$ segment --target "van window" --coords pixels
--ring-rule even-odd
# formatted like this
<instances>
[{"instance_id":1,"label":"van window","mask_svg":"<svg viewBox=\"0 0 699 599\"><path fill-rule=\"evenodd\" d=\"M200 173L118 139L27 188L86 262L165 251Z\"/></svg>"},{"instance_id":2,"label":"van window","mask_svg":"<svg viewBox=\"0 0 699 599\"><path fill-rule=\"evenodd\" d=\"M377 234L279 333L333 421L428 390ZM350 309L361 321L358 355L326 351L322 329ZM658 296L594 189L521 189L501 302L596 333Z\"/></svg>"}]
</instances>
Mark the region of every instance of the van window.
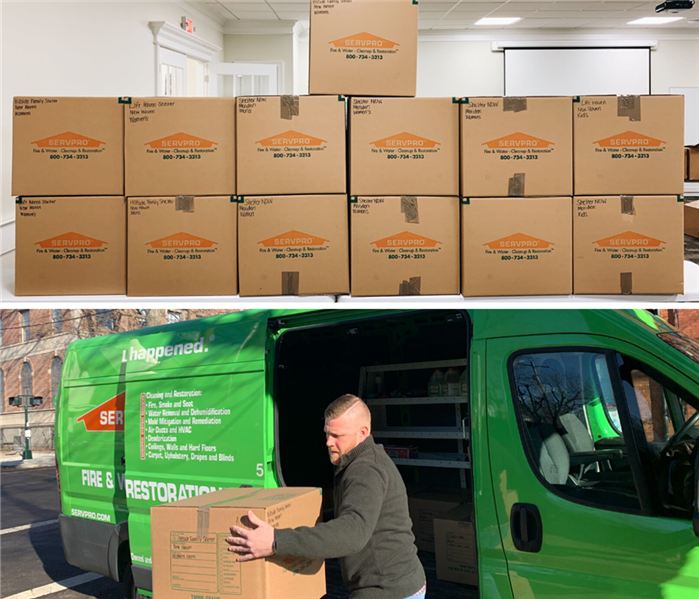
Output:
<instances>
[{"instance_id":1,"label":"van window","mask_svg":"<svg viewBox=\"0 0 699 599\"><path fill-rule=\"evenodd\" d=\"M659 510L663 515L691 519L693 510L694 491L693 487L694 475L692 452L699 439L699 414L696 398L681 390L673 390L660 381L658 376L646 373L650 369L623 357L620 361L624 389L642 465L652 488L658 492Z\"/></svg>"},{"instance_id":2,"label":"van window","mask_svg":"<svg viewBox=\"0 0 699 599\"><path fill-rule=\"evenodd\" d=\"M630 466L625 439L626 434L616 413L616 404L607 360L604 354L588 351L559 350L516 355L512 362L512 383L519 409L524 444L534 469L547 485L568 498L610 509L640 511L640 501Z\"/></svg>"}]
</instances>

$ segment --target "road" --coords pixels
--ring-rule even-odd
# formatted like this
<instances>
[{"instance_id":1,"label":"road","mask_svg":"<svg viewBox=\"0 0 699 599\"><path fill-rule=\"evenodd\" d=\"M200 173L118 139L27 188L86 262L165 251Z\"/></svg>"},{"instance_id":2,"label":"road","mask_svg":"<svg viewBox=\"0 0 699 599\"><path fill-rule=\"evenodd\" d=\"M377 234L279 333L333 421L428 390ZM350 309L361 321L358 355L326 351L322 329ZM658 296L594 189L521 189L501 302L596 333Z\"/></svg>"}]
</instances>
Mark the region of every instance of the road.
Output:
<instances>
[{"instance_id":1,"label":"road","mask_svg":"<svg viewBox=\"0 0 699 599\"><path fill-rule=\"evenodd\" d=\"M0 578L1 582L0 595L3 599L27 599L44 596L48 599L122 599L122 585L108 578L93 575L86 575L93 579L68 589L45 586L58 583L67 586L74 577L84 576L85 572L68 564L64 559L57 521L60 508L54 468L41 468L28 470L15 470L3 469L0 475L0 501L2 508L0 514L1 542ZM478 592L474 588L436 580L434 556L428 553L421 555L428 577L428 588L427 599L478 599ZM348 599L348 594L342 582L338 564L335 560L328 560L326 564L327 596L323 599ZM34 527L11 531L29 525Z\"/></svg>"}]
</instances>

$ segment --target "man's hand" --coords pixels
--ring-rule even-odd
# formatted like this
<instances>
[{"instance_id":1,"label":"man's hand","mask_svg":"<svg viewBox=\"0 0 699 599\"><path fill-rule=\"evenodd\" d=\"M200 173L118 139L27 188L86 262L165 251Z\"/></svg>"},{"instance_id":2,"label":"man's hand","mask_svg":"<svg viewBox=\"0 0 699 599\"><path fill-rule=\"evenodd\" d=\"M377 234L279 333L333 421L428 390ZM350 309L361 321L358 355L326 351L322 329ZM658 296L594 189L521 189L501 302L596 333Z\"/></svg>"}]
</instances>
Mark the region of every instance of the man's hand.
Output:
<instances>
[{"instance_id":1,"label":"man's hand","mask_svg":"<svg viewBox=\"0 0 699 599\"><path fill-rule=\"evenodd\" d=\"M265 522L261 520L250 510L247 515L250 521L255 528L251 530L235 526L231 527L230 529L234 536L226 538L226 542L232 546L227 549L240 555L236 562L243 562L266 557L274 554L273 548L273 544L275 536L274 528Z\"/></svg>"}]
</instances>

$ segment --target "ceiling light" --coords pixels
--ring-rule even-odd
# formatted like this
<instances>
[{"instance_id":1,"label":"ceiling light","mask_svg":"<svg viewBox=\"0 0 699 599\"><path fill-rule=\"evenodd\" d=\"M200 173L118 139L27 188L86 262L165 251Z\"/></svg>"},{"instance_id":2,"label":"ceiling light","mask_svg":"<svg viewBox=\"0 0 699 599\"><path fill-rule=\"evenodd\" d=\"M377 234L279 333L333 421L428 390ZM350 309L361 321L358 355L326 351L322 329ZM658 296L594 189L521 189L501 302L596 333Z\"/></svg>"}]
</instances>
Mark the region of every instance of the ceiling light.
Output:
<instances>
[{"instance_id":1,"label":"ceiling light","mask_svg":"<svg viewBox=\"0 0 699 599\"><path fill-rule=\"evenodd\" d=\"M497 26L504 25L510 25L519 21L523 19L518 17L502 18L488 18L483 18L476 22L475 25Z\"/></svg>"},{"instance_id":2,"label":"ceiling light","mask_svg":"<svg viewBox=\"0 0 699 599\"><path fill-rule=\"evenodd\" d=\"M657 25L669 23L677 21L682 19L682 17L645 17L628 23L628 24L641 25Z\"/></svg>"}]
</instances>

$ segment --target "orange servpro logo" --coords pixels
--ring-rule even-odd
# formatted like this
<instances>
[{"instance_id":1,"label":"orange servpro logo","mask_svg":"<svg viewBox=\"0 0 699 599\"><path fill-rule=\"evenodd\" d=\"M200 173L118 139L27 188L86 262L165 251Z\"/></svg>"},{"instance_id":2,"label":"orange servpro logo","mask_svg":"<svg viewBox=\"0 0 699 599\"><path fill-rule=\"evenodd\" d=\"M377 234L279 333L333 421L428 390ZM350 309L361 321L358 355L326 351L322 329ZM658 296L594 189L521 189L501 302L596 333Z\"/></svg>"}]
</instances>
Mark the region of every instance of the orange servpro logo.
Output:
<instances>
[{"instance_id":1,"label":"orange servpro logo","mask_svg":"<svg viewBox=\"0 0 699 599\"><path fill-rule=\"evenodd\" d=\"M180 232L169 236L146 243L145 245L149 245L153 248L209 248L218 243L218 242L213 241L183 232Z\"/></svg>"},{"instance_id":2,"label":"orange servpro logo","mask_svg":"<svg viewBox=\"0 0 699 599\"><path fill-rule=\"evenodd\" d=\"M125 392L122 392L79 417L76 422L83 422L86 431L94 432L101 431L124 431L124 418Z\"/></svg>"},{"instance_id":3,"label":"orange servpro logo","mask_svg":"<svg viewBox=\"0 0 699 599\"><path fill-rule=\"evenodd\" d=\"M667 242L630 231L599 240L592 242L601 247L623 247L627 248L642 247L659 247Z\"/></svg>"},{"instance_id":4,"label":"orange servpro logo","mask_svg":"<svg viewBox=\"0 0 699 599\"><path fill-rule=\"evenodd\" d=\"M555 245L554 243L521 233L517 233L482 245L486 246L491 249L546 249L551 246Z\"/></svg>"},{"instance_id":5,"label":"orange servpro logo","mask_svg":"<svg viewBox=\"0 0 699 599\"><path fill-rule=\"evenodd\" d=\"M404 231L395 235L391 236L372 242L377 248L401 248L424 247L431 248L435 247L442 242L425 237L408 231Z\"/></svg>"},{"instance_id":6,"label":"orange servpro logo","mask_svg":"<svg viewBox=\"0 0 699 599\"><path fill-rule=\"evenodd\" d=\"M403 131L402 133L378 140L369 143L378 148L433 148L437 145L441 145L441 143Z\"/></svg>"},{"instance_id":7,"label":"orange servpro logo","mask_svg":"<svg viewBox=\"0 0 699 599\"><path fill-rule=\"evenodd\" d=\"M164 148L210 148L218 143L191 135L186 133L181 132L143 144L153 149Z\"/></svg>"},{"instance_id":8,"label":"orange servpro logo","mask_svg":"<svg viewBox=\"0 0 699 599\"><path fill-rule=\"evenodd\" d=\"M329 240L308 234L296 230L292 230L285 233L257 242L267 248L272 247L319 246L329 242Z\"/></svg>"},{"instance_id":9,"label":"orange servpro logo","mask_svg":"<svg viewBox=\"0 0 699 599\"><path fill-rule=\"evenodd\" d=\"M99 248L109 243L74 232L69 232L64 234L43 240L44 241L35 242L35 245L38 245L42 248L71 248L78 247Z\"/></svg>"},{"instance_id":10,"label":"orange servpro logo","mask_svg":"<svg viewBox=\"0 0 699 599\"><path fill-rule=\"evenodd\" d=\"M296 131L291 130L256 142L264 147L308 146L318 146L328 142L319 138L303 134Z\"/></svg>"},{"instance_id":11,"label":"orange servpro logo","mask_svg":"<svg viewBox=\"0 0 699 599\"><path fill-rule=\"evenodd\" d=\"M622 147L658 147L667 142L655 138L631 131L622 133L593 142L601 147L607 147L611 148Z\"/></svg>"},{"instance_id":12,"label":"orange servpro logo","mask_svg":"<svg viewBox=\"0 0 699 599\"><path fill-rule=\"evenodd\" d=\"M40 148L77 147L97 148L106 143L86 136L69 131L32 142Z\"/></svg>"},{"instance_id":13,"label":"orange servpro logo","mask_svg":"<svg viewBox=\"0 0 699 599\"><path fill-rule=\"evenodd\" d=\"M491 149L508 148L547 148L555 144L552 142L548 141L526 134L519 132L482 143Z\"/></svg>"},{"instance_id":14,"label":"orange servpro logo","mask_svg":"<svg viewBox=\"0 0 699 599\"><path fill-rule=\"evenodd\" d=\"M337 48L348 48L352 47L369 48L384 48L391 49L401 44L364 32L356 34L335 40L327 43L332 44Z\"/></svg>"}]
</instances>

